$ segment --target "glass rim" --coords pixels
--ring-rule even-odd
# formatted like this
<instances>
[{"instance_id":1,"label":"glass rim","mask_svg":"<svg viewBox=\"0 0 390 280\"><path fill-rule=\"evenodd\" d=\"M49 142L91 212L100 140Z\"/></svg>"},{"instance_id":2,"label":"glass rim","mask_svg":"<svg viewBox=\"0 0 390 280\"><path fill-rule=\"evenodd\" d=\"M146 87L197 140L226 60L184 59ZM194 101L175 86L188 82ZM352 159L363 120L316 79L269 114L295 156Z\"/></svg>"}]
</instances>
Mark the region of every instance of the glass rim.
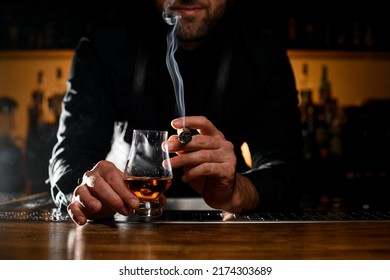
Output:
<instances>
[{"instance_id":1,"label":"glass rim","mask_svg":"<svg viewBox=\"0 0 390 280\"><path fill-rule=\"evenodd\" d=\"M155 132L160 133L168 133L168 132L167 130L163 130L147 129L133 129L133 132L136 131L148 132L152 132L157 133Z\"/></svg>"}]
</instances>

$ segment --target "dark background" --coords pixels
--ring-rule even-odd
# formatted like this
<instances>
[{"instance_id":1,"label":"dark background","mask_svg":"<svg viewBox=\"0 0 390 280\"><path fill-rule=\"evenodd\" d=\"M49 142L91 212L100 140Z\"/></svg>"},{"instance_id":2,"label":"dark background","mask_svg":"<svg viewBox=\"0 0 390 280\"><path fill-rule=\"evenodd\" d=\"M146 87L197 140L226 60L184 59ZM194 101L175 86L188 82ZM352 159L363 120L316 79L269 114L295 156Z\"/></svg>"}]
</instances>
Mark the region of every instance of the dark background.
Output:
<instances>
[{"instance_id":1,"label":"dark background","mask_svg":"<svg viewBox=\"0 0 390 280\"><path fill-rule=\"evenodd\" d=\"M250 22L255 28L267 30L276 34L289 49L329 49L390 51L390 20L383 5L372 1L359 5L355 3L351 6L341 7L330 2L316 3L310 2L306 4L301 2L287 3L280 1L273 1L269 3L257 0L237 0L237 6L242 20ZM107 25L120 25L129 20L134 20L135 24L141 25L149 23L150 15L141 11L153 2L152 0L124 1L113 0L101 4L97 1L57 1L53 2L43 1L1 1L0 6L0 49L74 49L80 37L91 32L97 27ZM365 41L368 35L372 37L373 43L368 45ZM288 34L293 29L296 34L295 38L290 38Z\"/></svg>"}]
</instances>

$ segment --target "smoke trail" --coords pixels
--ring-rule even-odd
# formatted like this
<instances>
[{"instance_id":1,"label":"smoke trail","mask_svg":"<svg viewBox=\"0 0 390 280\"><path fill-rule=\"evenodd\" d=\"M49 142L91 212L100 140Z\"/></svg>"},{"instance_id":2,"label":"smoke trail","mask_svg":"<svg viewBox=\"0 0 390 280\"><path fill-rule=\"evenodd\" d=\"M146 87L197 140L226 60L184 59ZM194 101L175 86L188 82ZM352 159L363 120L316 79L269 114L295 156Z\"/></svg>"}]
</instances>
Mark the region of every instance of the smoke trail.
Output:
<instances>
[{"instance_id":1,"label":"smoke trail","mask_svg":"<svg viewBox=\"0 0 390 280\"><path fill-rule=\"evenodd\" d=\"M162 13L163 18L167 24L171 26L171 28L167 35L167 46L166 61L167 67L171 77L173 83L176 99L177 107L180 115L183 117L185 116L184 88L182 78L176 61L174 55L177 48L177 42L175 34L176 29L179 18L181 17L180 14L174 12L168 9L173 5L175 0L167 0L164 4L163 15ZM183 126L185 125L183 122Z\"/></svg>"}]
</instances>

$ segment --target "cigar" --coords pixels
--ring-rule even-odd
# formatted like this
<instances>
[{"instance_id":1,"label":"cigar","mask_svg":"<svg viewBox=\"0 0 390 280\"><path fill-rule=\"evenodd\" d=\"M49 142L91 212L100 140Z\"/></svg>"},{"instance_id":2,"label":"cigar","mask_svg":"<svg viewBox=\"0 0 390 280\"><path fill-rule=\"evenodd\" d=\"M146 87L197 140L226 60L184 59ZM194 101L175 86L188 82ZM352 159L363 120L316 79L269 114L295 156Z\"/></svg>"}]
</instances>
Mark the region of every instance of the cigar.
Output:
<instances>
[{"instance_id":1,"label":"cigar","mask_svg":"<svg viewBox=\"0 0 390 280\"><path fill-rule=\"evenodd\" d=\"M188 143L192 140L192 136L190 130L188 128L184 127L177 130L178 136L179 141L183 144L187 144Z\"/></svg>"}]
</instances>

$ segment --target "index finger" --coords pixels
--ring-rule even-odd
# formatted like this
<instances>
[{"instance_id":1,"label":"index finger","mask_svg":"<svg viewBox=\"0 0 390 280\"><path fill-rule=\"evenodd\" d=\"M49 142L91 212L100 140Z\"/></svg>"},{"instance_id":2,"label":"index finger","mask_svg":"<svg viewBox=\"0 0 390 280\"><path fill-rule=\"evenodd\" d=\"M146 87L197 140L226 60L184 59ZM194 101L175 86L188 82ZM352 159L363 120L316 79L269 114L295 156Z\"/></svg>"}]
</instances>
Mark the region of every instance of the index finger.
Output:
<instances>
[{"instance_id":1,"label":"index finger","mask_svg":"<svg viewBox=\"0 0 390 280\"><path fill-rule=\"evenodd\" d=\"M102 201L108 204L116 207L115 209L123 208L123 206L118 199L120 199L127 205L133 208L138 207L138 201L135 197L131 192L125 182L125 177L124 173L119 170L113 163L106 161L101 161L90 171L86 172L84 175L84 180L89 187L91 192Z\"/></svg>"},{"instance_id":2,"label":"index finger","mask_svg":"<svg viewBox=\"0 0 390 280\"><path fill-rule=\"evenodd\" d=\"M178 129L185 127L192 129L196 129L200 134L203 134L213 136L222 136L223 138L223 134L216 128L212 122L205 117L203 116L186 116L188 117L183 117L172 120L171 124L173 128Z\"/></svg>"}]
</instances>

